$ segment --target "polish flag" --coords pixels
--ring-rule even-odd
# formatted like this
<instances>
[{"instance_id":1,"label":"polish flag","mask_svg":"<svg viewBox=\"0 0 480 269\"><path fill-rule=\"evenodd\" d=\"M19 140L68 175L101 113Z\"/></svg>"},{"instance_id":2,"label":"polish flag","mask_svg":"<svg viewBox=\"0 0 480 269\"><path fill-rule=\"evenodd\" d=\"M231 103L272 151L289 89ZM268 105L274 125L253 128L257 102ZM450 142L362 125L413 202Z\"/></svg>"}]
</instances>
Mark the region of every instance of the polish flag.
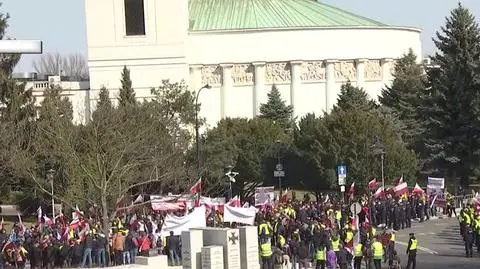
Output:
<instances>
[{"instance_id":1,"label":"polish flag","mask_svg":"<svg viewBox=\"0 0 480 269\"><path fill-rule=\"evenodd\" d=\"M0 222L0 232L3 230L4 226L4 219L3 216Z\"/></svg>"},{"instance_id":2,"label":"polish flag","mask_svg":"<svg viewBox=\"0 0 480 269\"><path fill-rule=\"evenodd\" d=\"M376 178L372 179L368 184L368 188L372 190L376 189L377 187L377 183Z\"/></svg>"},{"instance_id":3,"label":"polish flag","mask_svg":"<svg viewBox=\"0 0 480 269\"><path fill-rule=\"evenodd\" d=\"M353 182L350 187L349 192L350 200L353 200L355 191L355 182Z\"/></svg>"},{"instance_id":4,"label":"polish flag","mask_svg":"<svg viewBox=\"0 0 480 269\"><path fill-rule=\"evenodd\" d=\"M377 189L377 190L374 194L374 198L377 199L384 195L385 191L384 193L384 188L382 185L381 187Z\"/></svg>"},{"instance_id":5,"label":"polish flag","mask_svg":"<svg viewBox=\"0 0 480 269\"><path fill-rule=\"evenodd\" d=\"M403 174L398 180L396 185L398 186L399 185L403 183L404 183Z\"/></svg>"},{"instance_id":6,"label":"polish flag","mask_svg":"<svg viewBox=\"0 0 480 269\"><path fill-rule=\"evenodd\" d=\"M202 189L202 179L200 178L190 189L191 194L196 195L194 194L201 193Z\"/></svg>"},{"instance_id":7,"label":"polish flag","mask_svg":"<svg viewBox=\"0 0 480 269\"><path fill-rule=\"evenodd\" d=\"M406 193L408 193L408 187L407 183L403 182L405 183L402 183L394 187L393 190L397 196L401 196Z\"/></svg>"},{"instance_id":8,"label":"polish flag","mask_svg":"<svg viewBox=\"0 0 480 269\"><path fill-rule=\"evenodd\" d=\"M37 210L37 222L38 224L42 223L42 215L43 217L42 209L40 206Z\"/></svg>"},{"instance_id":9,"label":"polish flag","mask_svg":"<svg viewBox=\"0 0 480 269\"><path fill-rule=\"evenodd\" d=\"M228 206L232 207L236 207L238 208L242 207L241 205L241 201L239 196L237 195L231 199L228 204Z\"/></svg>"},{"instance_id":10,"label":"polish flag","mask_svg":"<svg viewBox=\"0 0 480 269\"><path fill-rule=\"evenodd\" d=\"M282 203L287 203L288 201L288 189L286 189L284 193L283 193L281 198L280 201Z\"/></svg>"},{"instance_id":11,"label":"polish flag","mask_svg":"<svg viewBox=\"0 0 480 269\"><path fill-rule=\"evenodd\" d=\"M418 185L418 184L417 182L413 190L413 193L423 194L425 193L423 189Z\"/></svg>"},{"instance_id":12,"label":"polish flag","mask_svg":"<svg viewBox=\"0 0 480 269\"><path fill-rule=\"evenodd\" d=\"M45 214L45 216L43 216L43 218L45 222L45 224L47 224L49 226L53 225L53 223L52 219L48 218Z\"/></svg>"}]
</instances>

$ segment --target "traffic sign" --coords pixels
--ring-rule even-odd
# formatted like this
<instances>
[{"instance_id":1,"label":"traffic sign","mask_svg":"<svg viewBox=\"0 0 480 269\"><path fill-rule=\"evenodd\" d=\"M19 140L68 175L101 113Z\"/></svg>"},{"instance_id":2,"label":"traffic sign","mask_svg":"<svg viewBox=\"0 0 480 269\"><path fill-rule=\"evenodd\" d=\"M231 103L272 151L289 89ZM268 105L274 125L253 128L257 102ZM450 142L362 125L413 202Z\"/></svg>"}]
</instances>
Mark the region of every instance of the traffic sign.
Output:
<instances>
[{"instance_id":1,"label":"traffic sign","mask_svg":"<svg viewBox=\"0 0 480 269\"><path fill-rule=\"evenodd\" d=\"M338 184L339 186L343 186L346 185L346 177L343 177L339 176L338 179Z\"/></svg>"},{"instance_id":2,"label":"traffic sign","mask_svg":"<svg viewBox=\"0 0 480 269\"><path fill-rule=\"evenodd\" d=\"M361 212L362 208L360 204L358 202L354 202L356 203L351 204L350 209L352 215L357 215Z\"/></svg>"},{"instance_id":3,"label":"traffic sign","mask_svg":"<svg viewBox=\"0 0 480 269\"><path fill-rule=\"evenodd\" d=\"M277 163L279 164L276 164L275 169L278 171L282 171L283 169L283 165L281 163Z\"/></svg>"},{"instance_id":4,"label":"traffic sign","mask_svg":"<svg viewBox=\"0 0 480 269\"><path fill-rule=\"evenodd\" d=\"M337 166L337 171L338 177L346 177L347 175L347 167L344 165L341 165Z\"/></svg>"},{"instance_id":5,"label":"traffic sign","mask_svg":"<svg viewBox=\"0 0 480 269\"><path fill-rule=\"evenodd\" d=\"M285 172L283 171L274 171L274 177L285 177Z\"/></svg>"}]
</instances>

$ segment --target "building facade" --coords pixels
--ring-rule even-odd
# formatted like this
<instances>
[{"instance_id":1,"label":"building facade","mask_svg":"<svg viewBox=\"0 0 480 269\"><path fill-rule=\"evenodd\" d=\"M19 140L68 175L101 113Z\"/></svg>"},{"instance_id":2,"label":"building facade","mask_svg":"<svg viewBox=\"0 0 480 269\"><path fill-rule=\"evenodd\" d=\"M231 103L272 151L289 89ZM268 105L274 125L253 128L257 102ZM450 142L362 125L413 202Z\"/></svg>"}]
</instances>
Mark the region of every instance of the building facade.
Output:
<instances>
[{"instance_id":1,"label":"building facade","mask_svg":"<svg viewBox=\"0 0 480 269\"><path fill-rule=\"evenodd\" d=\"M331 109L337 100L341 85L350 80L353 84L364 88L371 98L376 99L384 85L392 82L392 71L395 61L410 49L421 56L420 30L415 28L391 26L347 12L314 0L106 0L102 1L86 0L88 55L92 108L96 101L99 89L104 86L110 89L113 96L120 85L120 74L124 64L129 68L137 97L150 98L150 89L161 84L162 79L186 80L194 92L208 83L213 88L202 90L199 100L202 105L200 115L207 119L207 123L212 126L223 117L252 117L258 114L260 104L266 102L267 94L274 83L288 104L293 105L295 116L300 117L308 113L320 114Z\"/></svg>"}]
</instances>

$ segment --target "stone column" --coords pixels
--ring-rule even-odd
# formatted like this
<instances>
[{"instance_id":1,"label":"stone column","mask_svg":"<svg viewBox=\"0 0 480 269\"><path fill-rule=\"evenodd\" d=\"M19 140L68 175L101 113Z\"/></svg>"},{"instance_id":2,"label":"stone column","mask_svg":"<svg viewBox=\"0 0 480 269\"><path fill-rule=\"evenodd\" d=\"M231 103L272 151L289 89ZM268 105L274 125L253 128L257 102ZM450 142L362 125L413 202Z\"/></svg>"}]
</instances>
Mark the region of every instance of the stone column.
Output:
<instances>
[{"instance_id":1,"label":"stone column","mask_svg":"<svg viewBox=\"0 0 480 269\"><path fill-rule=\"evenodd\" d=\"M298 100L296 100L296 97L298 93L301 83L301 67L302 61L292 61L290 63L291 71L291 75L290 96L290 102L293 108L293 117L297 117L298 115L298 109L300 105L298 104Z\"/></svg>"},{"instance_id":2,"label":"stone column","mask_svg":"<svg viewBox=\"0 0 480 269\"><path fill-rule=\"evenodd\" d=\"M325 61L326 69L325 73L326 77L325 98L325 111L328 112L333 108L337 101L338 95L335 90L336 81L335 72L335 65L338 61L339 60L330 59Z\"/></svg>"},{"instance_id":3,"label":"stone column","mask_svg":"<svg viewBox=\"0 0 480 269\"><path fill-rule=\"evenodd\" d=\"M233 64L221 64L222 70L222 83L220 95L221 96L220 105L220 111L221 117L222 119L226 117L227 117L228 100L227 98L228 92L232 90L233 85L232 74L231 76L232 68Z\"/></svg>"},{"instance_id":4,"label":"stone column","mask_svg":"<svg viewBox=\"0 0 480 269\"><path fill-rule=\"evenodd\" d=\"M387 84L390 85L392 78L392 73L394 66L393 67L394 62L393 59L389 58L385 58L380 60L382 75L382 80L383 84Z\"/></svg>"},{"instance_id":5,"label":"stone column","mask_svg":"<svg viewBox=\"0 0 480 269\"><path fill-rule=\"evenodd\" d=\"M366 59L357 59L355 62L356 66L356 70L357 78L356 76L357 82L357 87L361 88L365 88L365 62L368 60Z\"/></svg>"},{"instance_id":6,"label":"stone column","mask_svg":"<svg viewBox=\"0 0 480 269\"><path fill-rule=\"evenodd\" d=\"M265 62L255 62L251 64L254 66L254 84L252 96L253 104L253 117L258 116L261 103L261 97L263 94L265 90Z\"/></svg>"},{"instance_id":7,"label":"stone column","mask_svg":"<svg viewBox=\"0 0 480 269\"><path fill-rule=\"evenodd\" d=\"M190 65L189 68L190 77L190 81L189 81L191 89L196 92L197 91L203 86L202 83L202 76L201 71L202 65Z\"/></svg>"}]
</instances>

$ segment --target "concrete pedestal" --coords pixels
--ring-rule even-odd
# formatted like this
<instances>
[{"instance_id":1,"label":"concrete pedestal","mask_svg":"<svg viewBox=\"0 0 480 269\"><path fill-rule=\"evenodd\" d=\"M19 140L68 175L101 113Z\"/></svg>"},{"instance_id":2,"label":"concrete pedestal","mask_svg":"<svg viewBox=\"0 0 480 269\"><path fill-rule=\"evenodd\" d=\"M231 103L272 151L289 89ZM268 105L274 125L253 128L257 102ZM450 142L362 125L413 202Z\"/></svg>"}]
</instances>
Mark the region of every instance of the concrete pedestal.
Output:
<instances>
[{"instance_id":1,"label":"concrete pedestal","mask_svg":"<svg viewBox=\"0 0 480 269\"><path fill-rule=\"evenodd\" d=\"M207 246L202 248L202 254L201 258L202 264L202 269L224 269L223 248L223 246Z\"/></svg>"},{"instance_id":2,"label":"concrete pedestal","mask_svg":"<svg viewBox=\"0 0 480 269\"><path fill-rule=\"evenodd\" d=\"M201 253L203 245L203 232L200 230L189 230L191 231L182 232L181 236L182 244L182 261L183 269L202 269L201 258Z\"/></svg>"},{"instance_id":3,"label":"concrete pedestal","mask_svg":"<svg viewBox=\"0 0 480 269\"><path fill-rule=\"evenodd\" d=\"M260 269L259 247L258 244L257 226L246 226L239 228L240 236L240 249L241 265L241 269Z\"/></svg>"},{"instance_id":4,"label":"concrete pedestal","mask_svg":"<svg viewBox=\"0 0 480 269\"><path fill-rule=\"evenodd\" d=\"M168 257L165 255L159 255L157 256L147 257L141 256L137 256L136 259L135 264L141 265L145 265L154 268L164 268L168 267Z\"/></svg>"}]
</instances>

